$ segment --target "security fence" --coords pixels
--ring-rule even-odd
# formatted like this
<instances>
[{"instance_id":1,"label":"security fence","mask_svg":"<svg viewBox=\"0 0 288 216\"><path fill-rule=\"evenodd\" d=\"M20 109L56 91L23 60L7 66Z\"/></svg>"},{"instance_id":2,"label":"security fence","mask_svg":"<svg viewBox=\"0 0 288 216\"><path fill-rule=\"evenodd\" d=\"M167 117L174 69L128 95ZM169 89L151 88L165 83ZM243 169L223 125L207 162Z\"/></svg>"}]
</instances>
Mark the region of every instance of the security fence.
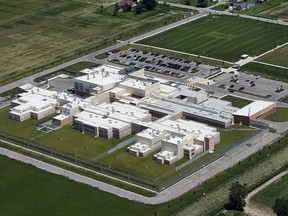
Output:
<instances>
[{"instance_id":1,"label":"security fence","mask_svg":"<svg viewBox=\"0 0 288 216\"><path fill-rule=\"evenodd\" d=\"M262 136L270 127L262 123L261 124L257 123L253 123L253 127L258 128L252 135L234 143L233 145L225 149L219 153L214 153L212 156L205 160L196 164L192 167L188 169L184 170L183 168L187 166L193 162L197 162L197 160L192 160L188 162L177 167L171 171L154 180L147 179L144 177L136 177L132 172L130 173L126 170L121 170L118 168L113 167L103 164L100 160L96 162L91 162L81 158L77 157L77 155L63 153L49 147L46 147L36 143L36 142L23 138L8 134L5 132L0 130L0 138L5 140L10 141L16 144L60 159L94 170L122 179L139 184L151 189L155 190L160 191L172 185L186 177L198 171L207 165L228 154L237 150L240 146L246 145L250 143L254 140ZM202 156L208 152L204 152ZM169 176L173 176L172 177L168 179ZM184 171L181 172L182 168Z\"/></svg>"}]
</instances>

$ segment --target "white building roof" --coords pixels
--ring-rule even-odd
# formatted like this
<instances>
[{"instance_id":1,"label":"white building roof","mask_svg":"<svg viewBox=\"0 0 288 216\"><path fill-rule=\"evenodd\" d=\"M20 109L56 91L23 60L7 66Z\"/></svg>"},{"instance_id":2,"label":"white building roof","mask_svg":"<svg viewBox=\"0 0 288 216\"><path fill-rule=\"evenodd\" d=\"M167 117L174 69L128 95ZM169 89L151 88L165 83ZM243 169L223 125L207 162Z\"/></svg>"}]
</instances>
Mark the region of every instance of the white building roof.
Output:
<instances>
[{"instance_id":1,"label":"white building roof","mask_svg":"<svg viewBox=\"0 0 288 216\"><path fill-rule=\"evenodd\" d=\"M151 128L148 128L136 134L136 136L140 136L145 138L152 139L156 137L160 136L164 134L164 131Z\"/></svg>"},{"instance_id":2,"label":"white building roof","mask_svg":"<svg viewBox=\"0 0 288 216\"><path fill-rule=\"evenodd\" d=\"M90 125L95 127L110 128L115 128L120 129L127 126L127 123L118 120L114 120L110 118L103 118L103 116L91 113L92 112L83 111L78 114L74 116L77 117L77 120L82 122L85 124Z\"/></svg>"},{"instance_id":3,"label":"white building roof","mask_svg":"<svg viewBox=\"0 0 288 216\"><path fill-rule=\"evenodd\" d=\"M274 102L262 101L258 100L249 104L233 113L233 115L245 116L249 117L257 113L262 111L263 110L276 103Z\"/></svg>"},{"instance_id":4,"label":"white building roof","mask_svg":"<svg viewBox=\"0 0 288 216\"><path fill-rule=\"evenodd\" d=\"M144 90L147 88L145 87L152 84L152 82L144 80L132 79L133 78L129 78L125 79L122 83L121 81L121 86L125 86L137 89Z\"/></svg>"}]
</instances>

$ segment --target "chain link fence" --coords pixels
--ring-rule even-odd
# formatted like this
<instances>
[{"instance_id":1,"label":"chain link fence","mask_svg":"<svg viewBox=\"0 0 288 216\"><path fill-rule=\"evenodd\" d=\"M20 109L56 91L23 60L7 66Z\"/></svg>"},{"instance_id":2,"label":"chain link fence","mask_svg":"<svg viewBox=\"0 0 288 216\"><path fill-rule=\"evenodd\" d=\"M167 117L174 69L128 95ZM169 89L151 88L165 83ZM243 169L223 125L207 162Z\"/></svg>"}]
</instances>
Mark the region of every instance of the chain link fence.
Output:
<instances>
[{"instance_id":1,"label":"chain link fence","mask_svg":"<svg viewBox=\"0 0 288 216\"><path fill-rule=\"evenodd\" d=\"M101 163L101 160L93 163L78 157L76 155L63 153L49 147L46 147L36 143L36 142L12 135L10 135L5 132L0 130L0 138L5 140L10 141L16 144L33 150L38 151L47 155L56 157L65 161L79 165L110 175L133 182L154 190L160 191L172 185L186 177L200 170L205 166L230 153L237 150L240 146L246 145L250 143L254 140L262 136L270 127L266 124L257 122L250 125L258 129L252 135L241 140L235 143L231 146L225 149L219 153L213 155L204 161L198 163L194 166L180 173L181 169L188 165L193 161L184 164L177 167L171 171L154 180L145 179L144 177L137 177L125 170L121 170L118 168L112 167ZM166 178L171 175L174 175L170 179L166 180ZM201 154L207 154L206 152Z\"/></svg>"}]
</instances>

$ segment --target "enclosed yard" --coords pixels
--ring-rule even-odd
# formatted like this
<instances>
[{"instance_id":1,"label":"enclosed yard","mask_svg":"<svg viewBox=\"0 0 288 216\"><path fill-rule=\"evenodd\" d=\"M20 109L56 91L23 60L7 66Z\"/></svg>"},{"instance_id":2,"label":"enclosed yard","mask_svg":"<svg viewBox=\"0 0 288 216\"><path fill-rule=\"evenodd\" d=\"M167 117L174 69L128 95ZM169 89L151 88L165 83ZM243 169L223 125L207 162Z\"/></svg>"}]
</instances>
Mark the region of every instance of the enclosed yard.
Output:
<instances>
[{"instance_id":1,"label":"enclosed yard","mask_svg":"<svg viewBox=\"0 0 288 216\"><path fill-rule=\"evenodd\" d=\"M152 159L153 155L161 150L156 151L145 157L138 157L130 155L126 150L126 148L123 148L108 156L98 161L98 163L105 164L113 169L120 170L126 173L152 181L156 179L164 179L160 176L162 176L169 171L169 177L177 174L174 170L176 167L188 160L185 158L171 165L162 165L158 163ZM221 142L215 148L215 153L219 153L225 149L229 147L236 142L250 135L256 131L245 126L240 125L236 125L224 130L220 130L221 134ZM179 171L178 174L185 170L191 168L199 163L204 161L214 154L208 154L203 157L197 160ZM167 180L167 175L165 175L165 179Z\"/></svg>"},{"instance_id":2,"label":"enclosed yard","mask_svg":"<svg viewBox=\"0 0 288 216\"><path fill-rule=\"evenodd\" d=\"M210 16L194 21L143 40L139 43L190 53L206 56L229 61L237 61L243 53L252 56L258 55L288 41L287 33L288 27L281 26L258 21L228 16L211 16Z\"/></svg>"},{"instance_id":3,"label":"enclosed yard","mask_svg":"<svg viewBox=\"0 0 288 216\"><path fill-rule=\"evenodd\" d=\"M246 99L235 97L229 95L227 96L226 96L220 99L222 99L228 101L232 103L232 106L239 108L241 108L251 103L252 101Z\"/></svg>"},{"instance_id":4,"label":"enclosed yard","mask_svg":"<svg viewBox=\"0 0 288 216\"><path fill-rule=\"evenodd\" d=\"M121 142L133 136L131 135L121 139L112 138L108 139L98 137L94 137L90 135L84 134L77 130L73 129L73 126L68 125L60 129L49 133L36 139L36 142L40 145L42 145L60 152L75 156L86 160L91 161L97 156L111 149Z\"/></svg>"}]
</instances>

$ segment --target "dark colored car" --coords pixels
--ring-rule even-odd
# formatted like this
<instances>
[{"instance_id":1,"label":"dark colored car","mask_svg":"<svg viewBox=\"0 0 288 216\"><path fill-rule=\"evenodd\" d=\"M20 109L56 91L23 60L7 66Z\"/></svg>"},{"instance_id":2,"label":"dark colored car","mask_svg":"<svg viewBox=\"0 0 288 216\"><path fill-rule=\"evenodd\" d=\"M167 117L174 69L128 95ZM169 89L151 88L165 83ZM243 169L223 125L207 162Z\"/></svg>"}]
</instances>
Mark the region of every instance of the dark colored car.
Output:
<instances>
[{"instance_id":1,"label":"dark colored car","mask_svg":"<svg viewBox=\"0 0 288 216\"><path fill-rule=\"evenodd\" d=\"M246 88L244 87L240 87L239 90L240 91L244 90Z\"/></svg>"}]
</instances>

